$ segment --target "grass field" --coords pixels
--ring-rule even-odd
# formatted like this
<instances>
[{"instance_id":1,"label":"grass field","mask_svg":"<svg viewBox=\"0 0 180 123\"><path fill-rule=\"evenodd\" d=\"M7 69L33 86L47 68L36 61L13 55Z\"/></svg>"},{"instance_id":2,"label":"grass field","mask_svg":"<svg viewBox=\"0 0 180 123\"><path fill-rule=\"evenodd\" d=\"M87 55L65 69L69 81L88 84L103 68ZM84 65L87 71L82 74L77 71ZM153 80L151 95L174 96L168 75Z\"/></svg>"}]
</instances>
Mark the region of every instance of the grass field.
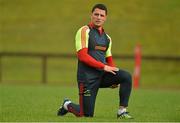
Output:
<instances>
[{"instance_id":1,"label":"grass field","mask_svg":"<svg viewBox=\"0 0 180 123\"><path fill-rule=\"evenodd\" d=\"M47 53L64 53L75 54L74 37L77 29L91 21L89 17L92 6L96 3L105 3L109 9L107 22L104 27L106 31L111 37L113 42L112 51L113 54L126 54L133 55L134 48L137 43L141 44L142 50L142 55L173 56L180 56L180 22L180 0L127 0L123 1L117 0L92 0L88 1L80 0L48 0L0 0L0 52L24 52ZM47 74L48 84L44 85L40 83L42 79L41 72L42 63L41 59L36 58L8 57L1 57L0 74L2 74L0 84L0 121L90 121L124 121L116 118L117 107L118 102L117 97L118 90L104 89L99 92L94 118L77 118L70 114L64 117L57 117L56 112L63 98L67 96L74 101L78 103L76 83L76 70L77 59L57 59L50 58L47 62ZM159 60L155 61L147 60L142 59L140 89L134 90L131 97L129 110L135 119L130 121L180 121L180 76L180 62L175 60L173 61L163 61ZM116 64L119 68L127 70L132 74L134 70L134 60L115 59Z\"/></svg>"},{"instance_id":2,"label":"grass field","mask_svg":"<svg viewBox=\"0 0 180 123\"><path fill-rule=\"evenodd\" d=\"M176 67L180 65L179 61L159 61L143 60L142 62L141 71L141 75L140 86L143 88L161 88L165 89L166 88L176 89L180 88L180 76L179 78L180 72L180 67ZM40 59L22 58L4 58L2 61L3 65L2 66L2 83L7 83L11 84L15 83L30 84L36 84L41 82L42 78L42 72L41 70L42 62ZM75 85L76 79L76 73L77 67L76 69L77 59L49 59L48 61L47 72L47 76L48 84L55 85ZM132 74L133 74L134 68L134 60L115 59L116 65L120 68L128 71Z\"/></svg>"},{"instance_id":3,"label":"grass field","mask_svg":"<svg viewBox=\"0 0 180 123\"><path fill-rule=\"evenodd\" d=\"M93 5L97 3L105 3L108 7L109 10L107 23L105 25L106 32L111 36L113 43L113 52L117 54L132 54L136 43L141 43L143 50L143 54L150 55L167 55L180 56L179 42L180 34L179 36L180 20L180 0L150 0L146 1L138 0L127 0L123 1L117 0L92 0L90 1L78 0L78 2L74 0L26 0L0 0L0 21L1 25L0 27L1 35L0 35L2 47L0 47L0 51L25 52L36 52L67 53L71 53L75 52L74 47L74 39L77 29L90 22L90 12Z\"/></svg>"},{"instance_id":4,"label":"grass field","mask_svg":"<svg viewBox=\"0 0 180 123\"><path fill-rule=\"evenodd\" d=\"M15 86L4 84L0 84L0 92L1 96L0 105L1 106L0 115L1 115L0 120L1 122L12 121L18 121L16 122L25 121L32 121L30 122L36 121L40 122L41 121L51 121L55 122L62 121L85 121L83 122L90 121L115 121L113 122L122 121L164 121L162 122L169 121L180 121L180 90L154 90L146 89L133 90L129 106L129 110L135 119L131 120L124 120L116 119L116 114L118 106L118 89L100 89L97 99L95 113L95 118L77 118L71 114L68 114L64 117L60 117L56 116L57 108L58 110L59 105L64 97L68 97L74 101L74 102L78 102L77 93L77 87L54 86L42 85L31 86L13 85Z\"/></svg>"},{"instance_id":5,"label":"grass field","mask_svg":"<svg viewBox=\"0 0 180 123\"><path fill-rule=\"evenodd\" d=\"M116 0L92 0L90 1L78 0L78 2L74 0L21 0L0 0L0 52L23 52L58 53L66 53L75 54L74 38L77 29L86 24L90 21L89 15L92 7L96 2L105 3L109 9L107 23L104 25L106 30L113 40L112 53L121 55L124 54L133 54L135 45L140 42L142 49L142 55L175 56L180 56L180 43L179 39L180 19L180 0L151 0L147 1L137 0L128 0L124 1ZM160 88L180 88L180 66L180 61L142 61L141 82L141 87ZM6 83L11 81L19 83L35 83L41 81L41 66L42 61L39 59L9 57L2 57L0 61L2 63L1 67L2 71L2 81ZM76 79L76 59L48 59L48 80L50 83L73 84ZM133 74L134 68L134 61L131 61L122 59L118 59L116 62L118 67L128 70Z\"/></svg>"}]
</instances>

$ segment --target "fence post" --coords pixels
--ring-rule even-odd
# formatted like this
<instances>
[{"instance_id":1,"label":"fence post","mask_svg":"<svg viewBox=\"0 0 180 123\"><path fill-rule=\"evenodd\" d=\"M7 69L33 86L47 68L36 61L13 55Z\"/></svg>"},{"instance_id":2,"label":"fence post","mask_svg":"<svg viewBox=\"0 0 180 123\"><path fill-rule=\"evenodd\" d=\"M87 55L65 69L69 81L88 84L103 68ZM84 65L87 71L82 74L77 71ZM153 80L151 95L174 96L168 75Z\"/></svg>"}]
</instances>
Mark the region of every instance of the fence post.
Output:
<instances>
[{"instance_id":1,"label":"fence post","mask_svg":"<svg viewBox=\"0 0 180 123\"><path fill-rule=\"evenodd\" d=\"M43 84L47 83L47 56L42 56L42 83L45 83Z\"/></svg>"},{"instance_id":2,"label":"fence post","mask_svg":"<svg viewBox=\"0 0 180 123\"><path fill-rule=\"evenodd\" d=\"M135 89L138 88L139 88L140 75L141 63L141 46L138 44L135 48L135 64L134 73L133 78L134 76L133 80L134 78L134 85L133 85Z\"/></svg>"}]
</instances>

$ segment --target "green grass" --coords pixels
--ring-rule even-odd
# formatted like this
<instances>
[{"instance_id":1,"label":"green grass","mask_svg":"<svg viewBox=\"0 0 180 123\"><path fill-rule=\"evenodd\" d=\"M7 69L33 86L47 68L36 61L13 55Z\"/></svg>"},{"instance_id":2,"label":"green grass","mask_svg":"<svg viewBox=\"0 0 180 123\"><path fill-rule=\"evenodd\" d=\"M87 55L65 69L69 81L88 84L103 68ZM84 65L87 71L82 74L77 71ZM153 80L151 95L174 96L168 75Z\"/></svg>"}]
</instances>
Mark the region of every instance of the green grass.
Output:
<instances>
[{"instance_id":1,"label":"green grass","mask_svg":"<svg viewBox=\"0 0 180 123\"><path fill-rule=\"evenodd\" d=\"M74 39L76 31L82 26L90 22L90 12L93 5L100 2L105 3L108 7L109 11L107 23L105 24L105 28L108 34L112 37L113 43L113 52L117 54L132 54L134 49L135 44L140 43L143 49L143 54L166 55L180 56L180 52L179 45L180 45L179 38L180 18L179 14L180 10L180 0L150 0L146 1L138 0L128 0L124 1L114 0L92 0L90 1L78 0L78 2L74 0L37 0L0 0L0 29L1 33L0 38L0 45L1 43L0 51L25 52L40 52L63 53L71 53L75 52L74 47Z\"/></svg>"},{"instance_id":2,"label":"green grass","mask_svg":"<svg viewBox=\"0 0 180 123\"><path fill-rule=\"evenodd\" d=\"M115 118L118 100L108 102L117 98L117 90L100 90L97 101L96 114L93 119L81 118L76 118L70 114L62 118L55 115L61 99L68 95L73 100L77 102L77 89L73 87L63 87L66 85L76 85L76 66L77 60L73 59L48 59L48 85L41 86L41 59L21 58L12 57L14 58L3 57L2 61L2 84L0 84L0 104L0 121L120 121ZM77 29L89 22L89 17L91 8L97 1L97 0L85 1L83 0L53 0L0 0L0 52L6 51L15 52L29 52L52 53L66 53L75 54L74 38ZM109 10L107 23L105 25L105 30L111 37L113 41L113 46L112 50L113 54L133 54L135 45L140 42L142 48L142 55L180 56L180 37L179 33L180 25L180 0L150 0L146 1L140 0L128 0L124 1L116 0L98 0L98 3L101 2L106 4ZM179 91L169 91L169 89L180 89L180 61L154 61L142 60L140 90L133 91L129 109L135 119L131 121L179 121L180 110ZM121 59L116 59L117 66L128 71L133 75L134 67L134 61ZM31 85L33 86L15 86L17 84ZM154 90L159 88L163 90ZM14 86L9 85L14 84Z\"/></svg>"},{"instance_id":3,"label":"green grass","mask_svg":"<svg viewBox=\"0 0 180 123\"><path fill-rule=\"evenodd\" d=\"M47 122L51 121L55 122L64 121L85 121L83 122L92 121L96 122L99 121L112 121L116 122L125 121L163 121L161 122L169 121L173 122L174 121L180 121L180 90L154 90L146 89L133 90L132 93L129 106L129 110L135 119L131 120L124 120L116 119L116 114L118 106L118 89L100 89L97 99L96 105L95 114L94 118L77 118L71 114L67 114L65 117L60 117L56 116L57 108L58 110L59 105L64 97L68 97L74 101L74 102L78 102L77 89L76 87L54 86L43 85L31 86L27 86L0 84L0 94L1 98L0 103L0 116L1 114L0 120L1 122L12 121L21 122L30 121Z\"/></svg>"},{"instance_id":4,"label":"green grass","mask_svg":"<svg viewBox=\"0 0 180 123\"><path fill-rule=\"evenodd\" d=\"M77 29L86 24L90 21L89 14L90 16L91 7L98 1L94 0L89 1L79 0L78 1L72 0L25 0L0 0L0 52L4 51L17 52L30 52L53 53L66 53L75 54L74 38ZM112 38L113 41L112 54L133 54L134 50L135 44L140 43L142 47L142 55L176 56L180 56L180 43L179 39L180 19L180 0L151 0L147 1L137 0L128 0L124 1L116 0L99 0L98 2L105 3L108 7L109 10L107 23L104 25L107 32ZM141 87L160 88L180 88L179 82L180 80L179 74L180 75L179 61L150 61L142 60L141 81ZM12 58L2 57L2 80L6 83L38 83L42 80L41 73L41 59L21 58ZM48 59L48 74L47 79L50 84L74 84L76 81L76 65L77 61L74 59ZM134 61L131 61L122 59L118 59L116 62L118 67L128 70L133 74L134 68Z\"/></svg>"},{"instance_id":5,"label":"green grass","mask_svg":"<svg viewBox=\"0 0 180 123\"><path fill-rule=\"evenodd\" d=\"M141 75L140 86L143 88L169 88L173 89L175 88L179 89L180 87L180 76L179 78L180 71L180 67L176 67L180 65L179 61L165 61L167 62L157 61L143 60L142 62L141 71ZM36 84L41 82L42 80L42 63L41 59L35 58L34 59L28 58L17 58L13 57L15 58L6 58L2 59L2 83L12 83L10 84L17 83L31 84L35 83ZM54 85L75 85L76 81L77 61L78 60L71 58L73 59L48 59L47 66L47 79L49 84ZM133 76L134 66L134 60L115 59L116 64L120 68L129 71Z\"/></svg>"}]
</instances>

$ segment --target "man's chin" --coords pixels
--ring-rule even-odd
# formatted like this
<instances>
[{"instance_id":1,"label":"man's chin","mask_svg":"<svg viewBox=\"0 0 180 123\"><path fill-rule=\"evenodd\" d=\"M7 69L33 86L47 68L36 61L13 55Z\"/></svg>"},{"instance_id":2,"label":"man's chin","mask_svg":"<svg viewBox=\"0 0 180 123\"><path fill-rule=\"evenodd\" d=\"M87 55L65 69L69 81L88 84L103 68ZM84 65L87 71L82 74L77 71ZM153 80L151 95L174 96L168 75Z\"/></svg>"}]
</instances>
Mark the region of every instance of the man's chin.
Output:
<instances>
[{"instance_id":1,"label":"man's chin","mask_svg":"<svg viewBox=\"0 0 180 123\"><path fill-rule=\"evenodd\" d=\"M95 24L96 27L101 27L103 25L101 24Z\"/></svg>"}]
</instances>

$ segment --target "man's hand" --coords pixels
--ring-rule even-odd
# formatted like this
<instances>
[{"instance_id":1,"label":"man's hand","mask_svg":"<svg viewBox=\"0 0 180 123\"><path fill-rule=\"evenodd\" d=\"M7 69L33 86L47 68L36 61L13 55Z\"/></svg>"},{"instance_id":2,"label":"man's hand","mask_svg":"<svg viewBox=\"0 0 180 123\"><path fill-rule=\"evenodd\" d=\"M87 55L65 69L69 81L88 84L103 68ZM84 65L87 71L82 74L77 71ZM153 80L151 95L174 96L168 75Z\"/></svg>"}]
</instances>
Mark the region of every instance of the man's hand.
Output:
<instances>
[{"instance_id":1,"label":"man's hand","mask_svg":"<svg viewBox=\"0 0 180 123\"><path fill-rule=\"evenodd\" d=\"M109 72L115 75L117 73L114 73L120 69L116 67L110 67L112 66L105 65L104 67L104 71Z\"/></svg>"}]
</instances>

